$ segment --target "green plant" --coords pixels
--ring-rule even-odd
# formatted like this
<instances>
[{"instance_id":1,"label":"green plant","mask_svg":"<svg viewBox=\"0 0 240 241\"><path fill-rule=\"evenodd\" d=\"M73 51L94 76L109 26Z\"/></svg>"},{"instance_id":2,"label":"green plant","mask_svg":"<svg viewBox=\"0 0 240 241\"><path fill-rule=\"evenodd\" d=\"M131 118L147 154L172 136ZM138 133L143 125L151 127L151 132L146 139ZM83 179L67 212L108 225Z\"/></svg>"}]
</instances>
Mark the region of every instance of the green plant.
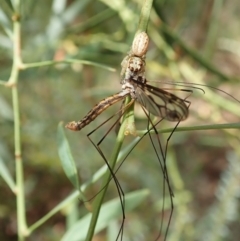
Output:
<instances>
[{"instance_id":1,"label":"green plant","mask_svg":"<svg viewBox=\"0 0 240 241\"><path fill-rule=\"evenodd\" d=\"M128 50L136 30L140 14L140 3L133 1L99 1L83 0L70 2L64 1L43 2L14 0L1 2L0 16L1 30L1 97L1 127L0 174L5 183L1 183L2 193L6 193L6 200L1 200L0 213L4 220L11 223L7 218L16 219L18 230L16 231L19 240L34 239L34 234L47 240L58 240L65 234L65 240L69 240L70 231L84 237L88 228L90 213L80 203L80 197L86 200L99 190L98 182L107 170L99 154L94 152L84 135L116 112L114 108L102 116L78 135L67 133L66 137L61 125L58 127L58 151L56 145L57 124L62 118L66 121L84 116L91 107L101 99L117 91L119 74L111 72L109 65L118 67L121 60ZM178 127L169 145L167 162L175 195L175 216L170 227L168 240L205 240L205 234L212 240L230 240L235 231L222 233L214 230L227 230L229 223L237 224L238 192L239 175L238 162L240 154L238 133L239 123L239 102L204 87L205 94L195 92L191 97L190 118ZM216 32L221 20L216 18L223 8L216 0L211 18L205 19L209 24L211 31L198 33L207 37L202 43L202 52L193 49L185 39L194 42L196 37L191 30L199 26L203 26L203 20L195 18L193 13L207 12L198 9L212 10L210 6L199 3L183 1L180 7L176 2L154 1L154 7L151 13L148 31L152 44L147 57L147 73L150 79L170 77L177 80L184 78L191 82L209 84L221 89L226 89L237 97L238 78L230 77L235 70L228 64L220 64L213 58L217 44L216 40L224 35ZM160 170L156 168L155 157L151 155L151 147L148 140L143 140L117 174L126 190L126 200L130 205L125 208L127 212L137 207L141 210L136 212L141 218L132 213L127 218L135 228L126 230L127 235L147 239L154 239L159 228L159 223L152 222L152 214L161 212L158 181ZM118 199L112 199L117 195L115 188L110 185L106 203L101 203L103 210L111 207L110 216L100 215L101 225L97 227L97 231L107 228L112 241L119 229L116 220L122 215ZM215 185L219 199L213 203L213 195L208 199L204 191L200 198L201 186L209 190L210 184ZM61 169L58 158L57 151L65 164L64 168L76 190L72 190ZM129 137L124 140L126 146L120 154L127 153L138 139L132 141ZM211 161L232 164L227 168L223 165L221 172L210 166ZM108 135L105 148L116 141L116 135ZM158 133L169 133L172 129L165 123ZM232 24L225 36L232 36L236 24ZM2 239L14 235L14 227L10 233L4 230ZM232 23L238 23L237 18L229 13L228 17ZM211 204L201 207L203 200L212 200ZM228 75L222 70L226 65L231 71ZM104 127L96 135L96 141L104 132ZM199 218L198 209L205 211L202 218ZM84 232L80 233L76 227L85 226ZM146 213L146 202L153 208ZM14 171L12 159L15 159L15 181L13 177ZM64 224L66 228L58 227L55 223ZM226 3L229 9L235 3ZM142 118L139 114L137 121L142 123ZM51 221L56 215L60 220ZM115 149L116 158L120 149ZM8 106L12 98L12 109ZM42 213L36 211L44 207ZM15 197L17 205L12 204ZM214 172L208 177L207 172ZM213 180L209 177L219 176ZM138 134L144 133L138 129ZM146 187L152 191L142 189ZM35 200L35 196L42 199ZM166 23L171 22L171 27ZM210 223L215 225L203 225Z\"/></svg>"}]
</instances>

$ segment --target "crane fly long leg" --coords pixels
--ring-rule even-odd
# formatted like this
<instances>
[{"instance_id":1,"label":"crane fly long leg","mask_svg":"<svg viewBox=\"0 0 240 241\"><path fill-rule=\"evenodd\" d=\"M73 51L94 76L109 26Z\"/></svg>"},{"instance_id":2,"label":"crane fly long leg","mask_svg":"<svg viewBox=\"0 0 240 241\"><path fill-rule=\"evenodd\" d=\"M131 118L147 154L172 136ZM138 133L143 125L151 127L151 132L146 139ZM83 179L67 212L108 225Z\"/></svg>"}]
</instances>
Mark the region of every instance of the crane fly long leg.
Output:
<instances>
[{"instance_id":1,"label":"crane fly long leg","mask_svg":"<svg viewBox=\"0 0 240 241\"><path fill-rule=\"evenodd\" d=\"M144 93L138 92L141 93L140 100L138 97L137 99L141 104L143 110L148 120L147 131L144 135L148 134L151 143L161 168L163 175L163 194L165 197L166 191L166 184L170 195L171 209L168 220L167 227L164 233L164 241L166 240L170 224L172 217L174 207L173 203L173 199L174 195L171 187L169 177L166 163L168 144L174 132L181 121L181 120L186 118L188 114L188 110L190 105L189 101L185 99L181 99L178 97L172 94L152 86L148 86L147 88L149 92L153 93L161 99L165 104L158 105L155 101L152 96ZM163 120L163 118L177 122L173 130L168 137L166 144L164 149L162 146L156 126ZM162 108L166 108L165 112L167 116L163 116L158 122L154 124L151 119L149 112L156 114L157 109L156 107ZM155 240L157 240L161 237L163 226L164 215L165 205L165 198L163 198L162 207L162 214L161 223L158 236ZM153 140L151 132L153 130L155 135L157 139L157 145ZM168 101L173 106L169 112L167 106ZM160 111L160 117L164 111ZM151 101L153 103L147 103Z\"/></svg>"},{"instance_id":2,"label":"crane fly long leg","mask_svg":"<svg viewBox=\"0 0 240 241\"><path fill-rule=\"evenodd\" d=\"M122 211L122 224L118 233L116 240L118 240L119 236L121 236L121 239L122 241L124 223L125 221L125 195L123 190L116 176L114 171L110 165L101 148L100 149L100 145L103 140L103 138L101 139L100 144L95 144L93 140L91 139L90 135L87 136L90 141L96 149L100 155L103 159L106 164L111 175L111 176L108 181L104 185L101 189L96 195L98 194L105 189L111 180L113 179L115 183L120 201L120 203ZM113 128L115 125L119 120L118 118L117 122L114 123L111 128Z\"/></svg>"},{"instance_id":3,"label":"crane fly long leg","mask_svg":"<svg viewBox=\"0 0 240 241\"><path fill-rule=\"evenodd\" d=\"M147 111L143 105L142 107L144 112L148 120L148 123L147 130L134 145L129 151L121 162L117 169L113 173L116 174L126 159L139 142L148 134L153 148L159 163L160 164L163 175L163 184L162 182L163 187L162 188L164 197L166 194L166 188L168 188L168 192L170 196L170 200L171 204L170 209L171 210L169 216L167 224L167 228L164 232L164 241L166 240L172 217L174 207L173 202L173 197L174 195L171 187L167 168L166 164L167 152L168 144L175 130L179 124L181 120L180 118L173 130L168 137L167 140L166 146L163 148L162 144L160 140L158 130L157 132L156 126L165 118L161 118L157 123L153 123L150 117L150 115ZM161 236L163 227L164 214L165 206L165 199L163 198L162 206L161 223L158 236L155 240L159 240ZM182 103L187 106L185 107L189 109L190 102L185 99L181 99ZM154 133L154 134L157 138L157 144L154 143L153 138L151 133L153 129ZM125 215L124 213L123 217L123 221L121 226L121 230L123 228Z\"/></svg>"},{"instance_id":4,"label":"crane fly long leg","mask_svg":"<svg viewBox=\"0 0 240 241\"><path fill-rule=\"evenodd\" d=\"M161 221L158 235L155 240L157 240L161 237L163 226L164 215L165 205L166 185L167 184L168 191L170 196L171 208L170 214L168 219L167 228L164 233L164 241L166 240L168 232L169 227L171 220L174 207L173 202L173 197L174 195L171 187L169 178L166 163L166 158L168 141L166 144L165 149L165 151L160 140L158 131L157 131L156 127L163 119L162 117L158 122L154 124L151 119L149 113L142 107L143 110L148 119L148 124L147 128L148 130L146 134L148 134L151 143L161 168L163 176L162 189L163 197L162 206L161 211L162 209L161 217ZM157 147L154 141L152 136L153 134L156 136L157 140ZM150 133L153 129L154 133ZM171 132L170 137L172 134ZM160 149L160 154L159 152Z\"/></svg>"}]
</instances>

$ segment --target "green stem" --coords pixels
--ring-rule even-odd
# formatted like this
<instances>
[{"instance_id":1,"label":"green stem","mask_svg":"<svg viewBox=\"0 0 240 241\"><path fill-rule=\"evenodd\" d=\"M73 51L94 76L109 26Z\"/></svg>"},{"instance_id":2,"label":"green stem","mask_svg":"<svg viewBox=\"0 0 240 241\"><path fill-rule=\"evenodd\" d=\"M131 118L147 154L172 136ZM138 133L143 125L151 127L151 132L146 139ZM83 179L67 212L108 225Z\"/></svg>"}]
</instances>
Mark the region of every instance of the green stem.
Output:
<instances>
[{"instance_id":1,"label":"green stem","mask_svg":"<svg viewBox=\"0 0 240 241\"><path fill-rule=\"evenodd\" d=\"M13 4L15 12L12 18L13 22L13 64L12 68L11 75L7 84L8 87L9 85L12 89L12 96L14 119L14 141L15 151L16 173L16 198L17 212L18 234L18 241L24 241L28 233L27 231L26 218L25 204L24 191L24 182L23 165L23 161L21 155L21 147L20 124L20 118L19 103L17 83L18 81L19 71L21 64L21 53L20 55L21 49L20 38L21 34L20 15L20 0L15 0Z\"/></svg>"},{"instance_id":2,"label":"green stem","mask_svg":"<svg viewBox=\"0 0 240 241\"><path fill-rule=\"evenodd\" d=\"M93 238L94 232L101 207L103 203L104 198L111 178L112 178L112 174L109 170L109 172L107 172L104 178L103 185L103 189L97 197L94 206L93 214L91 220L90 225L86 239L86 241L91 241ZM124 139L124 135L126 124L126 119L125 117L119 131L114 149L109 163L109 167L110 167L113 172L117 161L120 150ZM129 96L128 97L125 104L129 103L131 101Z\"/></svg>"},{"instance_id":3,"label":"green stem","mask_svg":"<svg viewBox=\"0 0 240 241\"><path fill-rule=\"evenodd\" d=\"M190 131L214 130L215 129L240 129L240 123L230 123L228 124L221 124L203 125L197 126L183 127L179 127L175 129L175 132ZM166 129L161 129L157 130L159 134L160 133L168 133L172 132L174 128L170 128ZM145 131L147 130L140 130L142 131L137 131L137 135L141 136L142 135L147 132ZM154 131L149 132L152 133L154 133Z\"/></svg>"},{"instance_id":4,"label":"green stem","mask_svg":"<svg viewBox=\"0 0 240 241\"><path fill-rule=\"evenodd\" d=\"M150 14L152 8L153 0L145 0L143 4L141 12L139 21L138 30L136 34L140 32L147 32L148 22L149 22Z\"/></svg>"},{"instance_id":5,"label":"green stem","mask_svg":"<svg viewBox=\"0 0 240 241\"><path fill-rule=\"evenodd\" d=\"M75 59L63 59L65 60L56 61L52 60L39 62L31 63L26 63L22 64L21 68L24 69L39 67L54 65L65 63L73 63L89 65L98 67L111 71L115 71L115 69L105 65L96 63L91 61Z\"/></svg>"},{"instance_id":6,"label":"green stem","mask_svg":"<svg viewBox=\"0 0 240 241\"><path fill-rule=\"evenodd\" d=\"M18 94L18 90L16 85L15 84L12 88L13 107L14 117L14 137L15 151L16 173L16 184L17 188L16 192L17 198L17 214L18 232L18 236L20 241L24 240L24 238L27 234L26 215L25 217L26 211L25 212L24 184L23 163L21 155L21 147L20 126L20 122L19 105Z\"/></svg>"}]
</instances>

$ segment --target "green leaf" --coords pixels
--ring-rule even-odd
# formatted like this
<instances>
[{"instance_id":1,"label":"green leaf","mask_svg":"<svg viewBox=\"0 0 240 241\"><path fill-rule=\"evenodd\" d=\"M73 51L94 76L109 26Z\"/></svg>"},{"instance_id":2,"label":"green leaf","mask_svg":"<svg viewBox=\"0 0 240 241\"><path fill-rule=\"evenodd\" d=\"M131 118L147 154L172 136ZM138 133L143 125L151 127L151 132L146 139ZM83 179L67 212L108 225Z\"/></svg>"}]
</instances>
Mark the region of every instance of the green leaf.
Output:
<instances>
[{"instance_id":1,"label":"green leaf","mask_svg":"<svg viewBox=\"0 0 240 241\"><path fill-rule=\"evenodd\" d=\"M122 211L120 203L119 197L109 201L102 205L99 216L95 232L96 233L102 230L108 226L112 221L116 219L121 218L122 214ZM62 241L78 241L85 240L90 222L92 214L90 213L86 215L72 226L72 228L67 231L61 240ZM142 189L144 190L136 191L132 192L125 195L125 212L129 212L135 208L149 195L149 191L146 189Z\"/></svg>"},{"instance_id":2,"label":"green leaf","mask_svg":"<svg viewBox=\"0 0 240 241\"><path fill-rule=\"evenodd\" d=\"M62 166L64 171L66 175L73 185L73 186L79 190L80 190L79 185L78 174L74 159L71 153L70 147L64 132L62 123L61 122L58 126L57 138L58 146L58 151Z\"/></svg>"}]
</instances>

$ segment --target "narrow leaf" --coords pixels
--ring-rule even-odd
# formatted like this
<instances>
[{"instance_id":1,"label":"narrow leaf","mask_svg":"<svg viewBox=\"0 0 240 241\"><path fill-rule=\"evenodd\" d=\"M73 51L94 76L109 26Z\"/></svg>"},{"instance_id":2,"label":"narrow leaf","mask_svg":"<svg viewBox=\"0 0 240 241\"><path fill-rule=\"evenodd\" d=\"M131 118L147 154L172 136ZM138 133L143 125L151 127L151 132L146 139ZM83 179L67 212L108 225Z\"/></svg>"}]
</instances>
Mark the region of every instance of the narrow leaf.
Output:
<instances>
[{"instance_id":1,"label":"narrow leaf","mask_svg":"<svg viewBox=\"0 0 240 241\"><path fill-rule=\"evenodd\" d=\"M73 185L73 186L79 190L80 190L79 187L78 174L77 170L73 157L71 153L70 147L64 132L62 123L61 122L58 126L57 138L58 146L58 151L62 166L64 171L66 175Z\"/></svg>"}]
</instances>

